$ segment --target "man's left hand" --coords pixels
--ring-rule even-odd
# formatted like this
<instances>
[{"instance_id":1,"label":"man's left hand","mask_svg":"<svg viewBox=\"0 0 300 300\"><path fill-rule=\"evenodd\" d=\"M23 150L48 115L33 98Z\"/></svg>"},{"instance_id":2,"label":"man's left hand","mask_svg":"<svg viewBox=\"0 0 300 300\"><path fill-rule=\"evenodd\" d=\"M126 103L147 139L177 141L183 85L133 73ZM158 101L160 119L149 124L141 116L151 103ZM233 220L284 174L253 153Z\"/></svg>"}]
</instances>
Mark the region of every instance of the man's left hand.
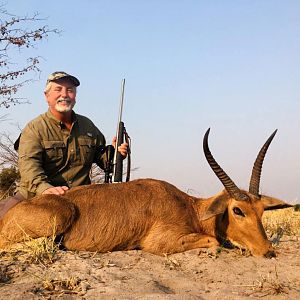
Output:
<instances>
[{"instance_id":1,"label":"man's left hand","mask_svg":"<svg viewBox=\"0 0 300 300\"><path fill-rule=\"evenodd\" d=\"M127 156L128 150L128 143L122 143L118 148L118 152L121 152L119 153L123 156L124 160ZM116 146L116 138L115 136L112 140L112 144L115 148Z\"/></svg>"}]
</instances>

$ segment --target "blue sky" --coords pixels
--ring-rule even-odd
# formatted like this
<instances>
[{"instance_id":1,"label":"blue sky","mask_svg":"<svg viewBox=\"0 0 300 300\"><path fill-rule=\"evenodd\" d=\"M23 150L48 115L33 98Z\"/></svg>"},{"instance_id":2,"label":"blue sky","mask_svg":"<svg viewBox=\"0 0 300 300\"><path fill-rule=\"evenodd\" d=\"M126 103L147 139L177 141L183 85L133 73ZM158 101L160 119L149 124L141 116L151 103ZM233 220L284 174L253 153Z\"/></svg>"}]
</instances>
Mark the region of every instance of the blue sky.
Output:
<instances>
[{"instance_id":1,"label":"blue sky","mask_svg":"<svg viewBox=\"0 0 300 300\"><path fill-rule=\"evenodd\" d=\"M40 1L35 0L19 1L10 0L6 7L11 12L19 15L37 12L48 18L46 24L62 31L60 36L51 36L34 49L23 52L22 56L42 55L40 67L42 71L40 78L20 91L20 96L28 98L32 104L13 107L0 113L8 113L11 121L0 124L13 134L17 133L16 123L23 127L27 122L47 109L42 93L47 76L54 71L64 70L78 77L81 81L75 111L91 118L109 140L115 135L119 102L121 78L126 78L125 100L123 114L126 127L132 139L132 153L133 167L138 167L132 178L156 178L168 181L185 191L203 196L209 196L220 191L222 186L209 167L202 152L202 139L207 127L211 128L209 143L212 152L219 163L239 187L247 189L254 160L260 148L271 133L278 127L278 132L266 156L262 173L261 192L293 202L300 200L300 143L299 136L300 94L299 90L300 50L300 1L282 1L247 0L239 1L168 1L100 1Z\"/></svg>"}]
</instances>

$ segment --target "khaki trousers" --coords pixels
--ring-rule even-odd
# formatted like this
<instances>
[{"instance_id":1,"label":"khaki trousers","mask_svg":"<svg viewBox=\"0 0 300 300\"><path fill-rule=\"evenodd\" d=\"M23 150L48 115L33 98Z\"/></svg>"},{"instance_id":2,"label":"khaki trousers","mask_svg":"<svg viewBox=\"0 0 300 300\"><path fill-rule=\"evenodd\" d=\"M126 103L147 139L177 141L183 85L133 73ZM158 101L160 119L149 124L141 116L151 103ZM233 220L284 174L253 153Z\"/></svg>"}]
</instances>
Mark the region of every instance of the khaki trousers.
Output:
<instances>
[{"instance_id":1,"label":"khaki trousers","mask_svg":"<svg viewBox=\"0 0 300 300\"><path fill-rule=\"evenodd\" d=\"M20 202L26 199L19 193L17 193L12 197L6 198L6 199L0 202L0 220L3 219L4 216L7 212L10 209Z\"/></svg>"}]
</instances>

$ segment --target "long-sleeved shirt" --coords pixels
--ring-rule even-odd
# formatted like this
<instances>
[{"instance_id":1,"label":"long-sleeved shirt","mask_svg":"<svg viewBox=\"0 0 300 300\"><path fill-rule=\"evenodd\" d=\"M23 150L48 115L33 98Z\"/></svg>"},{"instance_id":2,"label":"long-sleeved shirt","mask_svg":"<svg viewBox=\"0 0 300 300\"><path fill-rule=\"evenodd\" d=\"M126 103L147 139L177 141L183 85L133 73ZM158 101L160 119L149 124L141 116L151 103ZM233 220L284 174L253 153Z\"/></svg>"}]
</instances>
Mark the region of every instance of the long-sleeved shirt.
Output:
<instances>
[{"instance_id":1,"label":"long-sleeved shirt","mask_svg":"<svg viewBox=\"0 0 300 300\"><path fill-rule=\"evenodd\" d=\"M104 136L91 120L83 116L74 113L72 114L73 124L70 131L66 128L64 124L57 120L49 110L47 112L39 116L27 124L21 134L19 149L19 169L21 177L20 184L17 190L21 195L27 199L31 198L54 186L68 186L69 188L90 183L89 173L93 162L97 163L103 170L105 162L105 157L103 149L106 142Z\"/></svg>"}]
</instances>

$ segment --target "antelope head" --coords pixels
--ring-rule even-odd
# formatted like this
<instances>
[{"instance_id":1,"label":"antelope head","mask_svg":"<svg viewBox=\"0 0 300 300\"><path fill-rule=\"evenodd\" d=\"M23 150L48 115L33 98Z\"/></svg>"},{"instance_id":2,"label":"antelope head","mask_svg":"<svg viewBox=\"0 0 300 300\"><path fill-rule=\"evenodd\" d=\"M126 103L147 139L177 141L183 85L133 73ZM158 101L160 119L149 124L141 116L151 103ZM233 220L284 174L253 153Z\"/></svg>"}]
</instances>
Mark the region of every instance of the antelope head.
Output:
<instances>
[{"instance_id":1,"label":"antelope head","mask_svg":"<svg viewBox=\"0 0 300 300\"><path fill-rule=\"evenodd\" d=\"M203 142L204 153L209 164L212 169L224 186L225 190L216 196L212 201L202 219L204 220L216 215L217 233L220 239L227 239L233 244L243 248L249 249L252 254L256 256L274 257L275 253L271 244L268 240L262 224L262 216L265 209L274 209L292 206L277 199L259 194L259 186L263 161L268 148L275 135L277 130L269 137L259 152L254 164L253 168L248 192L240 189L234 183L218 164L212 155L208 146L208 137L210 129L208 129L204 137Z\"/></svg>"}]
</instances>

